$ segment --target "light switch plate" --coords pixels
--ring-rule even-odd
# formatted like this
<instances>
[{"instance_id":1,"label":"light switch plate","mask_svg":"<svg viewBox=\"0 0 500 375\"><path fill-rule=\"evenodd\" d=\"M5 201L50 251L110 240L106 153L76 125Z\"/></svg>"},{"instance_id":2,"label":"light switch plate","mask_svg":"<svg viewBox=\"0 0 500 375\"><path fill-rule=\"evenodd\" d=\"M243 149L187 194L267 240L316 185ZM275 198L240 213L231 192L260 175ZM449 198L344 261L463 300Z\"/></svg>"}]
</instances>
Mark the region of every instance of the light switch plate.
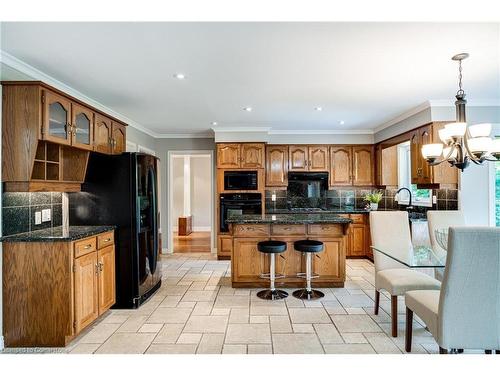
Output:
<instances>
[{"instance_id":1,"label":"light switch plate","mask_svg":"<svg viewBox=\"0 0 500 375\"><path fill-rule=\"evenodd\" d=\"M42 212L40 211L36 211L35 214L35 225L40 225L42 222Z\"/></svg>"},{"instance_id":2,"label":"light switch plate","mask_svg":"<svg viewBox=\"0 0 500 375\"><path fill-rule=\"evenodd\" d=\"M276 195L274 192L271 196L271 201L274 201L272 202L276 201Z\"/></svg>"},{"instance_id":3,"label":"light switch plate","mask_svg":"<svg viewBox=\"0 0 500 375\"><path fill-rule=\"evenodd\" d=\"M42 212L42 222L52 221L51 220L51 209L43 209Z\"/></svg>"}]
</instances>

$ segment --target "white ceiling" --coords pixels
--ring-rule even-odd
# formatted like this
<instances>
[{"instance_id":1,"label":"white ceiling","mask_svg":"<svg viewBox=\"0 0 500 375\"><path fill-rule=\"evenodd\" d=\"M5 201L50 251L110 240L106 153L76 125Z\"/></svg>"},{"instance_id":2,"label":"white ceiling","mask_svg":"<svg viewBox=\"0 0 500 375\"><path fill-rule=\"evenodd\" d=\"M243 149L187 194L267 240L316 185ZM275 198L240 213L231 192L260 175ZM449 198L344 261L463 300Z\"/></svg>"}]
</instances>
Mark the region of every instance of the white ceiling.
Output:
<instances>
[{"instance_id":1,"label":"white ceiling","mask_svg":"<svg viewBox=\"0 0 500 375\"><path fill-rule=\"evenodd\" d=\"M458 52L468 52L472 56L464 62L464 87L471 102L500 101L500 24L350 23L2 23L0 49L133 120L156 134L204 134L210 131L212 121L217 121L219 127L269 127L278 131L347 131L373 129L427 100L451 100L457 89L457 64L449 59ZM182 81L172 77L179 71L188 77ZM253 112L243 111L246 106L252 106ZM314 111L320 105L323 111Z\"/></svg>"}]
</instances>

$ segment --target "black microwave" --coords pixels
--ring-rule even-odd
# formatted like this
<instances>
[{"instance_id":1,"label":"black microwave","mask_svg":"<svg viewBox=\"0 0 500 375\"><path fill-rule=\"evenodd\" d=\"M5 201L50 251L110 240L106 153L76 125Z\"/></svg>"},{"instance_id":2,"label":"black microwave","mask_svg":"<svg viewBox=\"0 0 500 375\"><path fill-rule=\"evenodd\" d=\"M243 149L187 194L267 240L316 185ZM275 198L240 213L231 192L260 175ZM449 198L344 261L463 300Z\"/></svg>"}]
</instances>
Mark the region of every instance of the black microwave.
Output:
<instances>
[{"instance_id":1,"label":"black microwave","mask_svg":"<svg viewBox=\"0 0 500 375\"><path fill-rule=\"evenodd\" d=\"M258 182L257 171L224 171L224 190L258 190Z\"/></svg>"}]
</instances>

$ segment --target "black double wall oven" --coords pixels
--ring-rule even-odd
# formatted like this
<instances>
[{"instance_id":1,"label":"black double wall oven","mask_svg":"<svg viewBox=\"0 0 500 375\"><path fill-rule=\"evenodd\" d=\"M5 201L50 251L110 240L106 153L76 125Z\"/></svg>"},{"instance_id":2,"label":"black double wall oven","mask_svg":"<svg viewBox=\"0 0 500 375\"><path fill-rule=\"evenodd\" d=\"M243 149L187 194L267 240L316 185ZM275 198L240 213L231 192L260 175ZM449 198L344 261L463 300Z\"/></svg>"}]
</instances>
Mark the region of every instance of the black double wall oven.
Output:
<instances>
[{"instance_id":1,"label":"black double wall oven","mask_svg":"<svg viewBox=\"0 0 500 375\"><path fill-rule=\"evenodd\" d=\"M233 214L239 215L246 214L253 215L262 214L262 208L261 193L222 193L220 196L220 218L219 229L221 233L229 232L229 227L225 220Z\"/></svg>"}]
</instances>

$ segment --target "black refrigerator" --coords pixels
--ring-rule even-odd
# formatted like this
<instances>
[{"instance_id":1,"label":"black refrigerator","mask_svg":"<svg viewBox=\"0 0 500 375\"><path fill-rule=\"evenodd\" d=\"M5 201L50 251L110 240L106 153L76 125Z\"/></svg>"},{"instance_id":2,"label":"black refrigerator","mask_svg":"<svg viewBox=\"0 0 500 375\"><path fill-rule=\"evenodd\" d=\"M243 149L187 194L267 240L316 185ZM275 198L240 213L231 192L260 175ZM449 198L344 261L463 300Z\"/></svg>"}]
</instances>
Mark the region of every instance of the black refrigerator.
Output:
<instances>
[{"instance_id":1,"label":"black refrigerator","mask_svg":"<svg viewBox=\"0 0 500 375\"><path fill-rule=\"evenodd\" d=\"M137 308L161 286L161 270L158 263L159 249L159 221L157 189L157 157L141 153L125 153L118 155L105 155L91 152L89 159L86 177L80 193L69 193L69 217L70 225L115 225L116 283L116 303L113 308Z\"/></svg>"}]
</instances>

